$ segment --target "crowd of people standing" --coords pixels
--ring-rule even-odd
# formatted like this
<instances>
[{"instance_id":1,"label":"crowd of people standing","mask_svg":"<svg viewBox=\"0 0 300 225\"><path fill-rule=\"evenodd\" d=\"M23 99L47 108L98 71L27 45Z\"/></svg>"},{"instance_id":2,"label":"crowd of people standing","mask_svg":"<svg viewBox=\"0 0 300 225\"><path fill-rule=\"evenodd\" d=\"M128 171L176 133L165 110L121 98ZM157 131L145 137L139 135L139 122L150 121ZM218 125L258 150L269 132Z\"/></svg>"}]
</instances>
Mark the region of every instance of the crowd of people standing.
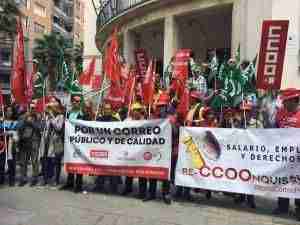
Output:
<instances>
[{"instance_id":1,"label":"crowd of people standing","mask_svg":"<svg viewBox=\"0 0 300 225\"><path fill-rule=\"evenodd\" d=\"M165 84L157 87L153 105L149 111L144 104L141 96L137 96L131 105L116 110L109 102L104 101L99 111L95 109L95 105L88 99L84 99L79 95L71 96L71 109L67 110L58 98L53 96L43 112L37 112L33 102L27 110L12 104L5 107L4 116L1 120L0 179L0 185L4 185L7 179L9 186L15 186L17 166L20 165L20 175L17 184L22 187L30 182L29 186L44 185L53 185L58 187L62 190L72 190L78 194L85 190L84 175L67 173L66 183L62 184L61 178L64 150L64 123L66 119L78 119L92 121L108 122L132 120L163 119L169 119L172 125L173 144L172 144L171 181L163 181L138 177L138 197L144 201L149 201L157 198L157 186L158 182L162 183L161 193L166 204L170 204L172 199L182 199L189 200L193 199L192 192L199 192L204 193L207 199L212 198L214 192L209 190L201 190L175 186L174 177L178 153L179 127L184 126L227 128L239 128L243 129L252 128L300 128L300 118L299 103L300 91L295 89L289 89L278 92L271 91L258 101L244 98L234 107L224 107L217 111L211 102L216 101L214 97L221 95L221 89L211 88L204 74L208 68L208 64L203 64L199 73L191 73L189 80L191 86L188 98L189 110L185 118L177 111L178 105L182 104L172 89L166 88ZM128 195L133 192L134 177L106 176L96 176L92 190L96 192L109 191L115 194ZM255 196L247 195L231 193L223 193L232 197L236 204L246 203L250 208L256 209ZM273 211L277 214L289 213L289 199L278 198L278 207ZM296 199L296 216L300 220L300 201ZM32 172L28 174L28 165L31 165ZM174 195L171 191L173 185L175 190ZM105 186L107 179L110 186ZM245 62L241 67L250 63ZM231 60L228 64L235 63Z\"/></svg>"}]
</instances>

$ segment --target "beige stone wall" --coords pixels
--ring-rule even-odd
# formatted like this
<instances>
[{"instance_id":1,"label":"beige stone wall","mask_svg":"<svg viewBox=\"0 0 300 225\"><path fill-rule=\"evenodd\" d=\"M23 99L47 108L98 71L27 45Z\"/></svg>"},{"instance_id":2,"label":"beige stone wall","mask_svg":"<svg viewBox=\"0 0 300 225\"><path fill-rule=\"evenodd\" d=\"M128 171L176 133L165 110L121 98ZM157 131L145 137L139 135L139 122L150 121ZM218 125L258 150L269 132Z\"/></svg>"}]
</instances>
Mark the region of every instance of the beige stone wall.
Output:
<instances>
[{"instance_id":1,"label":"beige stone wall","mask_svg":"<svg viewBox=\"0 0 300 225\"><path fill-rule=\"evenodd\" d=\"M300 90L300 86L299 59L300 29L300 0L288 0L288 5L286 0L273 0L272 9L272 19L277 19L288 20L290 21L289 28L287 48L285 59L285 63L283 75L283 88L290 87L299 88Z\"/></svg>"},{"instance_id":2,"label":"beige stone wall","mask_svg":"<svg viewBox=\"0 0 300 225\"><path fill-rule=\"evenodd\" d=\"M148 50L150 55L160 58L163 57L165 67L178 48L192 48L197 52L199 52L198 57L203 60L205 56L206 49L212 47L218 47L223 48L230 47L231 43L231 24L228 24L228 21L222 21L222 17L216 20L212 17L207 21L210 25L205 28L209 34L204 40L199 39L195 40L195 37L201 37L201 27L197 27L197 23L194 27L187 27L178 21L180 17L184 17L188 14L196 13L200 15L205 9L223 5L224 7L233 4L236 0L196 0L194 1L177 1L178 4L169 4L165 6L157 8L144 14L143 16L137 17L132 17L128 23L122 24L121 31L132 31L139 30L144 26L149 26L163 20L164 28L158 32L159 34L157 38L153 39L153 33L156 32L154 28L149 32L145 31L141 34L143 38L142 45ZM126 61L132 61L131 56L125 54ZM205 16L201 19L208 20ZM226 33L226 29L230 29L228 33ZM214 29L219 31L217 32L213 32ZM125 49L125 53L130 54ZM221 22L226 22L225 24Z\"/></svg>"},{"instance_id":3,"label":"beige stone wall","mask_svg":"<svg viewBox=\"0 0 300 225\"><path fill-rule=\"evenodd\" d=\"M177 48L190 47L203 54L198 57L203 59L204 49L208 47L224 47L231 46L232 55L234 55L239 45L241 46L241 55L243 59L252 60L258 54L260 45L262 21L266 19L286 19L290 20L289 38L284 70L282 88L289 87L293 87L300 88L299 60L300 28L300 0L205 0L183 1L179 1L165 5L161 2L161 7L149 7L159 3L155 1L147 6L127 12L127 14L115 19L112 23L105 27L103 31L111 29L116 25L121 25L121 33L127 33L141 28L157 21L164 21L165 25L164 32L164 60L166 64ZM223 6L232 4L232 15L231 24L218 22L212 18L205 23L209 25L211 36L195 40L195 36L198 37L197 33L202 31L197 28L188 30L183 28L181 24L177 23L178 17L184 17L185 15L210 9L212 7ZM130 44L124 44L125 49L124 52L128 61L132 61L132 55L128 49L133 49L135 45L134 41L128 39L131 35L127 35L124 41L129 41ZM147 49L151 45L161 47L161 41L151 40L152 44L149 43L151 37L145 33L144 42ZM162 55L157 53L157 49L150 49L153 55ZM229 28L232 31L226 32ZM148 6L149 10L145 10ZM223 30L223 35L220 31ZM214 30L216 31L214 36Z\"/></svg>"},{"instance_id":4,"label":"beige stone wall","mask_svg":"<svg viewBox=\"0 0 300 225\"><path fill-rule=\"evenodd\" d=\"M85 70L88 66L90 61L93 57L97 57L96 66L96 72L97 74L101 74L101 68L102 70L101 61L101 55L96 46L95 42L96 28L96 24L97 16L95 12L91 1L86 1L84 7L84 12L85 18L84 29L85 35L83 36L84 50L84 64L83 66Z\"/></svg>"}]
</instances>

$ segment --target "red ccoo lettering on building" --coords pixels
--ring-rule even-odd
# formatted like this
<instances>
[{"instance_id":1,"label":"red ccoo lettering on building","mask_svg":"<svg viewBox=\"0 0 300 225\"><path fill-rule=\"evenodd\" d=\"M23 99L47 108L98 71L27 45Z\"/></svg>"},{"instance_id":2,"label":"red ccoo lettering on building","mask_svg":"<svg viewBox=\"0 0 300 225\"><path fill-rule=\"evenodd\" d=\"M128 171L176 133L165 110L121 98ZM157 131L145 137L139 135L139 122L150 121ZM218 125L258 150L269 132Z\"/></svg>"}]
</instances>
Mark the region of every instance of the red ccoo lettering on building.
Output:
<instances>
[{"instance_id":1,"label":"red ccoo lettering on building","mask_svg":"<svg viewBox=\"0 0 300 225\"><path fill-rule=\"evenodd\" d=\"M287 39L289 23L289 21L273 20L268 20L263 22L261 44L257 74L257 88L260 89L270 90L271 89L280 89L281 85L283 70Z\"/></svg>"}]
</instances>

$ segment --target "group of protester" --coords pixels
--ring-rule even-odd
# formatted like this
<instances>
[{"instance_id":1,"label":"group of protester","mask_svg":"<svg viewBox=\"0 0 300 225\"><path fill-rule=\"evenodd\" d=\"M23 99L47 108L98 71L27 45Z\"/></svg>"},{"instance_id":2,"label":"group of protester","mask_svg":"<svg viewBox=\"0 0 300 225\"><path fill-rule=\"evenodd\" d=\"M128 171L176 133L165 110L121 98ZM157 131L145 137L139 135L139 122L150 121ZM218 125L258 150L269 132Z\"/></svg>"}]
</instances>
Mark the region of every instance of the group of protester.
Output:
<instances>
[{"instance_id":1,"label":"group of protester","mask_svg":"<svg viewBox=\"0 0 300 225\"><path fill-rule=\"evenodd\" d=\"M81 95L71 95L71 109L67 110L58 98L53 96L47 104L43 112L37 112L35 101L26 110L13 104L5 107L4 116L1 120L0 185L4 184L7 175L9 186L14 186L16 182L16 165L20 164L20 171L19 186L25 186L30 180L30 186L43 185L53 185L58 186L63 190L72 190L77 193L84 191L84 177L80 174L67 174L66 183L61 186L61 169L63 164L64 146L64 120L69 119L77 119L93 121L109 122L131 120L169 119L172 125L172 148L171 181L161 181L154 179L138 178L138 197L144 201L156 199L158 182L162 182L161 192L165 203L170 204L172 198L190 200L192 199L192 191L205 193L207 200L212 197L213 192L208 190L201 190L175 186L174 176L178 153L179 127L184 126L234 128L277 128L300 127L300 118L299 103L300 91L295 89L289 89L281 91L270 91L266 93L255 93L242 96L240 101L234 100L234 106L222 105L216 108L217 103L229 86L234 86L234 83L221 78L215 79L208 78L212 69L208 63L204 63L197 68L192 58L189 62L188 94L185 99L181 99L177 96L176 92L172 87L172 76L169 83L164 82L156 87L154 102L150 109L143 104L143 98L137 94L129 106L125 106L117 109L108 101L103 101L100 110L96 110L96 106L89 100L84 100ZM109 191L115 194L128 195L133 192L133 177L105 176L96 176L93 191L98 192ZM251 208L256 208L255 197L250 195L223 193L232 197L237 204L245 203ZM273 211L277 214L289 213L289 199L278 198L278 207ZM185 116L178 112L179 105L184 104L183 100L188 102L188 111ZM244 87L248 85L250 90L255 81L252 77L245 77ZM295 200L296 216L300 221L300 200ZM239 65L241 71L247 69L250 63L245 61ZM233 68L237 67L235 60L231 59L226 63ZM32 176L29 180L27 168L30 163L32 167ZM236 97L232 90L227 93L229 97ZM171 194L171 186L175 187L174 197ZM104 186L107 179L109 183L109 187Z\"/></svg>"}]
</instances>

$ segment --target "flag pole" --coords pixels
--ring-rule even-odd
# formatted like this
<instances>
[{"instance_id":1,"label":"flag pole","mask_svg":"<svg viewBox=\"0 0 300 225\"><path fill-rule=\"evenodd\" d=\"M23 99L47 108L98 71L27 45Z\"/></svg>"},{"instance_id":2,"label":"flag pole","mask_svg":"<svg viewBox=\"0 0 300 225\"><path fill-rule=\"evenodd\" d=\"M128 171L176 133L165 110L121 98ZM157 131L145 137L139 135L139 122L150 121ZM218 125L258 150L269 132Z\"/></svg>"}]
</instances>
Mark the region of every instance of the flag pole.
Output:
<instances>
[{"instance_id":1,"label":"flag pole","mask_svg":"<svg viewBox=\"0 0 300 225\"><path fill-rule=\"evenodd\" d=\"M43 139L45 134L46 128L46 122L47 124L46 117L46 111L45 107L46 103L45 97L45 93L47 78L46 78L43 83L43 88L42 92L43 104L42 102L43 106L43 120L45 121L45 125L44 125L42 134L41 138ZM40 142L39 149L39 154L38 158L40 159L41 158L41 154L42 150L41 151L42 146L42 142L45 142L41 140Z\"/></svg>"},{"instance_id":2,"label":"flag pole","mask_svg":"<svg viewBox=\"0 0 300 225\"><path fill-rule=\"evenodd\" d=\"M4 138L5 154L6 154L5 157L5 169L9 168L8 167L8 150L7 145L6 134L5 119L4 104L2 101L2 107L1 105L2 110L3 124L3 134Z\"/></svg>"},{"instance_id":3,"label":"flag pole","mask_svg":"<svg viewBox=\"0 0 300 225\"><path fill-rule=\"evenodd\" d=\"M108 86L103 89L100 89L96 91L90 92L83 95L85 97L89 97L90 98L96 96L100 94L104 91L110 87L111 86ZM93 93L92 95L88 95L92 93Z\"/></svg>"},{"instance_id":4,"label":"flag pole","mask_svg":"<svg viewBox=\"0 0 300 225\"><path fill-rule=\"evenodd\" d=\"M46 112L45 107L45 103L46 105L45 98L45 93L46 85L47 77L44 81L43 86L43 91L42 95L43 99L43 109L44 109L43 114L44 120L46 115L46 114L45 110Z\"/></svg>"},{"instance_id":5,"label":"flag pole","mask_svg":"<svg viewBox=\"0 0 300 225\"><path fill-rule=\"evenodd\" d=\"M100 104L101 104L104 91L105 90L109 88L110 86L109 84L109 86L103 89L104 90L100 92L100 96L98 101L96 115L95 114L95 119L96 121L100 108ZM104 74L104 79L101 86L104 86L106 82L106 77Z\"/></svg>"},{"instance_id":6,"label":"flag pole","mask_svg":"<svg viewBox=\"0 0 300 225\"><path fill-rule=\"evenodd\" d=\"M244 126L245 130L247 128L246 113L245 106L244 97L244 93L242 89L242 100L243 112L244 122Z\"/></svg>"},{"instance_id":7,"label":"flag pole","mask_svg":"<svg viewBox=\"0 0 300 225\"><path fill-rule=\"evenodd\" d=\"M135 92L134 91L136 81L136 77L134 77L133 85L132 85L130 93L131 97L130 95L129 107L128 105L127 119L128 118L130 117L130 113L133 99L134 99ZM132 96L131 94L132 92Z\"/></svg>"},{"instance_id":8,"label":"flag pole","mask_svg":"<svg viewBox=\"0 0 300 225\"><path fill-rule=\"evenodd\" d=\"M72 88L75 77L75 72L73 71L71 80L69 94L70 92L70 99L71 97L70 102L72 100L71 95L72 97ZM65 119L66 117L67 119L68 113L68 105L66 105ZM63 65L64 67L64 62ZM65 86L65 83L64 84Z\"/></svg>"},{"instance_id":9,"label":"flag pole","mask_svg":"<svg viewBox=\"0 0 300 225\"><path fill-rule=\"evenodd\" d=\"M147 119L150 119L151 113L151 104L149 104L148 112L149 118Z\"/></svg>"}]
</instances>

